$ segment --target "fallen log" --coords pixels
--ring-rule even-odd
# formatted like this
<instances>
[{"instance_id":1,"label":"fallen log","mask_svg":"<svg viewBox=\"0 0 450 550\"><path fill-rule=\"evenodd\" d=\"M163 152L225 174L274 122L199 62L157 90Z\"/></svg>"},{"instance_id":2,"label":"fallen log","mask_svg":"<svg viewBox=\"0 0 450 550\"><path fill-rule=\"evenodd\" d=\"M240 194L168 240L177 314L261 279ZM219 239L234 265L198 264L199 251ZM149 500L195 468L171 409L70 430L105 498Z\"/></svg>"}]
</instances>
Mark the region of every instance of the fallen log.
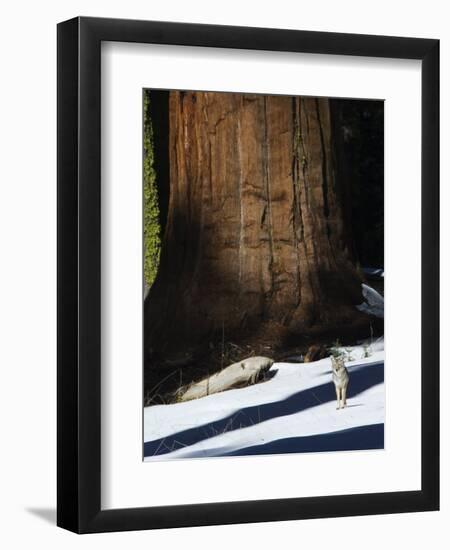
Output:
<instances>
[{"instance_id":1,"label":"fallen log","mask_svg":"<svg viewBox=\"0 0 450 550\"><path fill-rule=\"evenodd\" d=\"M229 366L219 372L197 382L181 388L176 392L176 401L181 402L188 401L224 391L254 384L270 369L274 362L273 359L265 357L250 357Z\"/></svg>"}]
</instances>

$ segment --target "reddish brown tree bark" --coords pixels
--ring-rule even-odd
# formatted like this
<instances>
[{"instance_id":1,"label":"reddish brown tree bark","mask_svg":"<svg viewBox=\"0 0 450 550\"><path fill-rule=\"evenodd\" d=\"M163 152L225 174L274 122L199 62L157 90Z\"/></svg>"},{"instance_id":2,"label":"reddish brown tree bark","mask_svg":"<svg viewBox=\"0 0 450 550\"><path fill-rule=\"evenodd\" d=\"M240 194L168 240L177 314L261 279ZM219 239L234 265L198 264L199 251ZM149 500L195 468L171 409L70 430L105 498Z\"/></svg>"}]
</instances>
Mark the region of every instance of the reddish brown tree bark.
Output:
<instances>
[{"instance_id":1,"label":"reddish brown tree bark","mask_svg":"<svg viewBox=\"0 0 450 550\"><path fill-rule=\"evenodd\" d=\"M171 92L169 97L170 197L158 276L145 305L145 337L147 350L181 349L221 337L234 341L255 336L264 336L270 344L276 344L288 334L301 336L341 328L362 320L354 305L362 302L361 281L351 262L345 245L340 193L336 186L329 103L327 99L207 92Z\"/></svg>"}]
</instances>

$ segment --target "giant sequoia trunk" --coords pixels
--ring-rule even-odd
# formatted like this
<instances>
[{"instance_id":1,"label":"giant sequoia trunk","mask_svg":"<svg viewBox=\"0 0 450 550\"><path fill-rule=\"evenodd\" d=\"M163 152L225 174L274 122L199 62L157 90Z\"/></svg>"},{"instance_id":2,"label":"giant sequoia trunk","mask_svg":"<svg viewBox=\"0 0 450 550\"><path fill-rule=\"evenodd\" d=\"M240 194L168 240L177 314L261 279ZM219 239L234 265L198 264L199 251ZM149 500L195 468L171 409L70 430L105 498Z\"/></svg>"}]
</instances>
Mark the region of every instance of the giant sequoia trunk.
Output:
<instances>
[{"instance_id":1,"label":"giant sequoia trunk","mask_svg":"<svg viewBox=\"0 0 450 550\"><path fill-rule=\"evenodd\" d=\"M361 322L361 317L354 305L362 302L360 279L350 261L345 241L340 196L336 183L329 103L327 99L224 93L190 92L169 92L169 136L170 196L158 275L145 304L145 339L147 350L159 351L191 348L201 342L212 342L220 337L237 343L243 339L262 338L270 345L280 344L289 335L300 337L307 334L338 330Z\"/></svg>"}]
</instances>

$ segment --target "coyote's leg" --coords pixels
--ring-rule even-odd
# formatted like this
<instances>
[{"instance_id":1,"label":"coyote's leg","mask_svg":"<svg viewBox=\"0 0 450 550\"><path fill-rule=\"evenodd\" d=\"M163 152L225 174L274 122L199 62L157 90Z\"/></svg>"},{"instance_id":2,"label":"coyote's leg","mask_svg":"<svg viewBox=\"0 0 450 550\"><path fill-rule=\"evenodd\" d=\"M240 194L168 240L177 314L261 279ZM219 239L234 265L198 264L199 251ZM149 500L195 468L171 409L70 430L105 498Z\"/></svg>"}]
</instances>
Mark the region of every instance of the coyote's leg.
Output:
<instances>
[{"instance_id":1,"label":"coyote's leg","mask_svg":"<svg viewBox=\"0 0 450 550\"><path fill-rule=\"evenodd\" d=\"M346 402L346 397L347 387L346 385L343 389L342 387L342 394L343 406L345 407L347 403Z\"/></svg>"},{"instance_id":2,"label":"coyote's leg","mask_svg":"<svg viewBox=\"0 0 450 550\"><path fill-rule=\"evenodd\" d=\"M340 390L337 386L335 387L336 391L337 406L336 408L337 410L340 409L340 402L341 394Z\"/></svg>"}]
</instances>

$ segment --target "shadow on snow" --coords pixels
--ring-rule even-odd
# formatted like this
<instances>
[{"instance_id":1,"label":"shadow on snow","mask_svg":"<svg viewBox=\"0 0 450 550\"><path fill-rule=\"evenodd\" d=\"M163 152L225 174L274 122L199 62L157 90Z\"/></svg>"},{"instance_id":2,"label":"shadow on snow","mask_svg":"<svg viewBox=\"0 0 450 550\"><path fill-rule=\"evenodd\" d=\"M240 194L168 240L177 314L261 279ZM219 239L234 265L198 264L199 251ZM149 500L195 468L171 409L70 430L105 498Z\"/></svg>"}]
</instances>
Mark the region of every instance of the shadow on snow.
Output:
<instances>
[{"instance_id":1,"label":"shadow on snow","mask_svg":"<svg viewBox=\"0 0 450 550\"><path fill-rule=\"evenodd\" d=\"M241 456L295 453L320 452L384 449L384 423L370 425L350 428L332 432L281 439L229 451L223 448L200 450L184 454L182 458L189 458L222 456Z\"/></svg>"},{"instance_id":2,"label":"shadow on snow","mask_svg":"<svg viewBox=\"0 0 450 550\"><path fill-rule=\"evenodd\" d=\"M224 418L200 426L196 426L156 440L149 441L144 443L144 456L148 457L167 454L179 449L187 447L224 433L255 425L274 418L294 414L319 405L335 400L335 393L332 381L300 391L279 401L252 406L244 408ZM384 444L384 436L380 438L379 428L375 429L369 425L361 428L354 428L326 434L319 434L315 436L283 439L264 444L265 449L257 453L255 447L233 451L234 455L263 454L290 452L312 452L311 449L318 450L341 450L382 448ZM358 365L348 368L351 375L347 393L349 399L384 381L384 362L365 365ZM365 442L363 447L358 447L360 441L359 436ZM340 443L335 440L342 438L343 449L339 448ZM375 446L371 446L370 437L374 437ZM196 456L205 456L204 451ZM271 450L276 448L293 450ZM363 430L361 433L352 430ZM259 444L257 448L263 447Z\"/></svg>"}]
</instances>

